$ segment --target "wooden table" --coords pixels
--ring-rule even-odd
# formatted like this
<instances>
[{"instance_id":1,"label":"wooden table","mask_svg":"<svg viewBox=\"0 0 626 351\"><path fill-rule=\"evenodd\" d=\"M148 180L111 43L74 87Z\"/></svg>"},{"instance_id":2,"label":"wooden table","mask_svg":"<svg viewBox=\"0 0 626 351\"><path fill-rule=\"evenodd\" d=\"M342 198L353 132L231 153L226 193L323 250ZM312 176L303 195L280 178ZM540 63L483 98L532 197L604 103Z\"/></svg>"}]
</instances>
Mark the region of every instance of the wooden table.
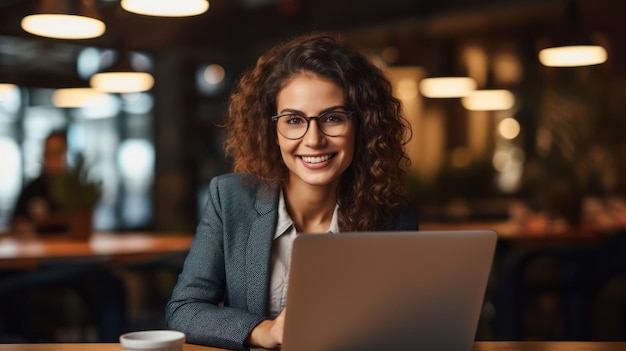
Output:
<instances>
[{"instance_id":1,"label":"wooden table","mask_svg":"<svg viewBox=\"0 0 626 351\"><path fill-rule=\"evenodd\" d=\"M564 243L571 244L587 244L595 242L622 228L601 228L588 225L570 226L560 222L550 223L545 222L524 224L524 225L510 221L494 221L492 222L462 222L442 223L430 222L420 223L420 230L494 230L498 235L498 239L501 241L513 242L517 244L543 244L552 243L560 245Z\"/></svg>"},{"instance_id":2,"label":"wooden table","mask_svg":"<svg viewBox=\"0 0 626 351\"><path fill-rule=\"evenodd\" d=\"M626 350L626 342L476 342L472 350L475 351L621 351ZM69 344L0 344L0 351L123 351L122 346L118 343L91 343L87 344L75 343ZM190 344L184 344L183 351L224 351L224 349L203 346Z\"/></svg>"},{"instance_id":3,"label":"wooden table","mask_svg":"<svg viewBox=\"0 0 626 351\"><path fill-rule=\"evenodd\" d=\"M80 261L87 261L111 263L124 263L141 261L169 254L184 253L188 251L194 236L185 234L140 233L135 232L127 233L105 233L96 232L87 240L78 240L61 237L48 237L21 239L8 236L0 237L0 271L7 270L33 270L45 263Z\"/></svg>"},{"instance_id":4,"label":"wooden table","mask_svg":"<svg viewBox=\"0 0 626 351\"><path fill-rule=\"evenodd\" d=\"M53 291L68 291L75 296L79 296L89 318L97 323L99 341L108 342L115 341L124 329L128 315L126 305L130 304L128 296L135 296L130 292L134 284L128 284L133 270L139 269L144 275L147 270L163 269L172 271L177 270L189 249L193 239L192 235L137 232L103 233L93 233L89 240L78 240L65 237L45 237L19 238L8 236L0 236L0 294L3 309L11 309L13 319L18 312L11 305L19 300L17 296L30 296L31 292L44 291L49 288ZM37 337L31 334L30 321L26 319L16 325L20 325L21 330L14 332L33 341ZM109 345L110 349L116 349L117 345ZM53 346L53 350L63 346ZM73 346L67 346L71 351Z\"/></svg>"}]
</instances>

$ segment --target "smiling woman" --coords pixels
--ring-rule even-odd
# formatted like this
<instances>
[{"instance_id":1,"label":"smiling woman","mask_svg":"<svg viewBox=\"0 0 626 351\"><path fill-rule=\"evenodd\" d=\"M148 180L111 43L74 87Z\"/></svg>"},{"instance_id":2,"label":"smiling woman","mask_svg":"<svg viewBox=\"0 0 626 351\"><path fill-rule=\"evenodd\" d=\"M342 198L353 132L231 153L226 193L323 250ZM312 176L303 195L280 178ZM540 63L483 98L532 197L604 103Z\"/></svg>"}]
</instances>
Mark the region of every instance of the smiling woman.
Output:
<instances>
[{"instance_id":1,"label":"smiling woman","mask_svg":"<svg viewBox=\"0 0 626 351\"><path fill-rule=\"evenodd\" d=\"M342 185L337 188L337 202L341 203L339 221L346 230L373 230L382 225L381 220L390 214L383 208L394 208L398 199L404 188L404 175L400 167L404 161L408 161L404 147L411 133L408 123L402 115L400 102L392 96L390 84L381 71L364 56L343 42L322 34L296 45L292 42L277 46L260 58L255 69L242 77L232 96L229 109L227 151L233 159L235 171L256 174L267 185L280 189L290 180L289 171L280 146L281 127L277 130L277 126L286 121L278 116L286 114L305 116L323 115L325 111L348 111L353 116L348 118L348 128L354 128L354 161L342 176ZM307 127L302 141L308 140L308 135L314 136L325 129ZM321 143L331 143L342 136L325 136ZM308 150L306 156L322 154L330 150ZM324 103L313 106L311 101L324 99ZM248 101L260 101L251 107ZM250 129L251 124L255 126L252 136ZM316 118L314 124L319 126L320 120Z\"/></svg>"},{"instance_id":2,"label":"smiling woman","mask_svg":"<svg viewBox=\"0 0 626 351\"><path fill-rule=\"evenodd\" d=\"M392 95L391 85L378 67L336 35L324 32L300 37L272 48L258 60L256 67L243 75L231 96L227 121L226 151L234 160L234 173L218 176L211 181L208 198L193 244L167 308L168 327L185 332L189 342L233 349L244 349L251 345L273 348L281 344L292 244L298 234L305 233L336 233L352 231L398 230L416 230L418 226L415 209L404 194L404 173L401 166L408 159L404 147L410 136L410 127L401 112L400 102Z\"/></svg>"}]
</instances>

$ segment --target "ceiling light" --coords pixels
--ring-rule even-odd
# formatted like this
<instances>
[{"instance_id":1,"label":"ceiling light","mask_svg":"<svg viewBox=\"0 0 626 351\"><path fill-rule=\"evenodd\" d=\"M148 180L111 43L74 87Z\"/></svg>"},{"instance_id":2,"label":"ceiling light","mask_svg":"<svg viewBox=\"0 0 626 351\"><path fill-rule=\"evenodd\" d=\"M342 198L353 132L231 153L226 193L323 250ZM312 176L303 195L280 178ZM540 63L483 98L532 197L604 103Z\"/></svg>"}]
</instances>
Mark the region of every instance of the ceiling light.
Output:
<instances>
[{"instance_id":1,"label":"ceiling light","mask_svg":"<svg viewBox=\"0 0 626 351\"><path fill-rule=\"evenodd\" d=\"M490 111L509 110L515 105L515 98L513 93L505 89L491 89L489 90L476 90L469 95L461 99L462 104L467 110L476 111Z\"/></svg>"},{"instance_id":2,"label":"ceiling light","mask_svg":"<svg viewBox=\"0 0 626 351\"><path fill-rule=\"evenodd\" d=\"M420 81L419 88L421 92L425 97L434 98L455 98L467 96L476 89L477 85L476 81L469 77L436 77L434 78L426 78Z\"/></svg>"},{"instance_id":3,"label":"ceiling light","mask_svg":"<svg viewBox=\"0 0 626 351\"><path fill-rule=\"evenodd\" d=\"M15 84L9 83L0 83L0 94L1 94L5 92L9 91L17 87Z\"/></svg>"},{"instance_id":4,"label":"ceiling light","mask_svg":"<svg viewBox=\"0 0 626 351\"><path fill-rule=\"evenodd\" d=\"M551 67L571 67L595 65L603 63L607 60L607 52L605 48L597 43L598 37L582 26L583 22L581 16L582 12L578 0L567 0L565 10L567 22L558 38L559 44L549 48L545 48L539 52L539 60L543 65Z\"/></svg>"},{"instance_id":5,"label":"ceiling light","mask_svg":"<svg viewBox=\"0 0 626 351\"><path fill-rule=\"evenodd\" d=\"M139 14L152 16L175 17L193 16L201 14L207 11L209 7L209 2L205 0L121 0L121 6L127 11Z\"/></svg>"},{"instance_id":6,"label":"ceiling light","mask_svg":"<svg viewBox=\"0 0 626 351\"><path fill-rule=\"evenodd\" d=\"M131 64L130 59L130 54L124 51L122 51L115 63L109 68L99 73L94 74L90 79L90 86L97 91L109 93L135 93L150 90L154 84L154 78L150 73L136 70Z\"/></svg>"},{"instance_id":7,"label":"ceiling light","mask_svg":"<svg viewBox=\"0 0 626 351\"><path fill-rule=\"evenodd\" d=\"M539 60L543 65L551 67L570 67L594 65L604 63L607 59L607 52L604 47L596 45L571 45L569 46L555 47L543 49L539 53Z\"/></svg>"},{"instance_id":8,"label":"ceiling light","mask_svg":"<svg viewBox=\"0 0 626 351\"><path fill-rule=\"evenodd\" d=\"M21 22L22 29L30 33L39 36L62 39L87 39L101 36L105 31L105 24L101 21L91 18L82 16L74 15L37 14L24 17Z\"/></svg>"},{"instance_id":9,"label":"ceiling light","mask_svg":"<svg viewBox=\"0 0 626 351\"><path fill-rule=\"evenodd\" d=\"M108 94L89 88L63 88L61 89L57 89L53 92L52 97L53 104L57 107L62 108L78 108L85 107L91 104L95 103L101 99L108 97Z\"/></svg>"},{"instance_id":10,"label":"ceiling light","mask_svg":"<svg viewBox=\"0 0 626 351\"><path fill-rule=\"evenodd\" d=\"M151 89L154 84L154 79L151 74L144 72L103 72L93 75L90 79L90 84L92 88L100 92L117 93L130 93L146 91Z\"/></svg>"},{"instance_id":11,"label":"ceiling light","mask_svg":"<svg viewBox=\"0 0 626 351\"><path fill-rule=\"evenodd\" d=\"M61 39L86 39L98 37L104 33L106 29L104 22L97 18L97 14L93 0L78 1L68 0L43 0L41 5L38 10L37 13L25 16L21 21L21 26L25 31L35 35L46 37Z\"/></svg>"}]
</instances>

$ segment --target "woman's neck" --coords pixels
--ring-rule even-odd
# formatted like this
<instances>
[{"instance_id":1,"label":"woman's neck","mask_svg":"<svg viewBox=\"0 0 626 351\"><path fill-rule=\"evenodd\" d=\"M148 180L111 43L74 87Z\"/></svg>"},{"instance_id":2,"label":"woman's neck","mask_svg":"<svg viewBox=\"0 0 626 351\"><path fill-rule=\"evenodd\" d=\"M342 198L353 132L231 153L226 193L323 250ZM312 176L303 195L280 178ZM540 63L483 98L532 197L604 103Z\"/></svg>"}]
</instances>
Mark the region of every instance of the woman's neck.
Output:
<instances>
[{"instance_id":1,"label":"woman's neck","mask_svg":"<svg viewBox=\"0 0 626 351\"><path fill-rule=\"evenodd\" d=\"M283 193L287 210L295 225L298 232L309 233L325 233L330 226L337 201L337 185L324 187L314 186L303 186L292 183L287 183L283 189Z\"/></svg>"}]
</instances>

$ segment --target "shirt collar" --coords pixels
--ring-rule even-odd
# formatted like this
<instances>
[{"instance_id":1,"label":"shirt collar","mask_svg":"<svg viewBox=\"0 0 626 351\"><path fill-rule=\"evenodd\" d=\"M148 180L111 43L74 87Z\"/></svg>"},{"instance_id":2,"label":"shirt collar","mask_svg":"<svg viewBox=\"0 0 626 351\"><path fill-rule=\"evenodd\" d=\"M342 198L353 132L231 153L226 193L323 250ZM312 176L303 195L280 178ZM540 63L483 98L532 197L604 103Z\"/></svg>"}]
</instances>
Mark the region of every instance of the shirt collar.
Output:
<instances>
[{"instance_id":1,"label":"shirt collar","mask_svg":"<svg viewBox=\"0 0 626 351\"><path fill-rule=\"evenodd\" d=\"M278 211L278 218L274 239L278 238L284 234L290 231L294 224L293 221L287 211L282 189L279 196ZM339 233L338 222L338 210L339 206L336 204L333 214L329 228L328 227L327 232L332 233Z\"/></svg>"},{"instance_id":2,"label":"shirt collar","mask_svg":"<svg viewBox=\"0 0 626 351\"><path fill-rule=\"evenodd\" d=\"M276 231L274 235L274 239L276 239L287 232L293 226L293 222L287 211L283 193L282 188L279 195L278 212L278 219L276 229Z\"/></svg>"}]
</instances>

